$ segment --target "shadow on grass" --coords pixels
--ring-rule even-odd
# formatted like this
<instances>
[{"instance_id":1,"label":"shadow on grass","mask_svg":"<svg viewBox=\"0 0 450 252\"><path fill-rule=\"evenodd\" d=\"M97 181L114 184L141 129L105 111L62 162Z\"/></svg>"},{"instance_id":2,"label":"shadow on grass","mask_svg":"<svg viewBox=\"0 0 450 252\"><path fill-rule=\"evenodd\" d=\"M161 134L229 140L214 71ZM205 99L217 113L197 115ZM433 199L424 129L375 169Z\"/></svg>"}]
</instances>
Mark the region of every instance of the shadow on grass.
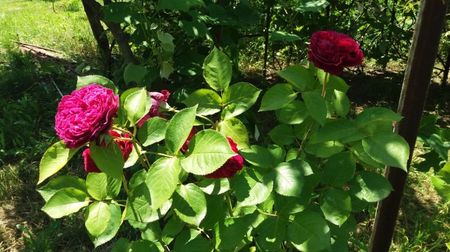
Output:
<instances>
[{"instance_id":1,"label":"shadow on grass","mask_svg":"<svg viewBox=\"0 0 450 252\"><path fill-rule=\"evenodd\" d=\"M49 145L57 140L53 130L54 118L57 104L61 96L59 92L66 94L72 91L75 83L76 77L72 64L11 51L1 57L6 60L0 64L0 242L0 251L15 251L19 250L30 251L76 251L90 251L92 247L84 229L84 225L76 217L66 218L62 220L52 220L40 210L44 202L36 190L39 160Z\"/></svg>"}]
</instances>

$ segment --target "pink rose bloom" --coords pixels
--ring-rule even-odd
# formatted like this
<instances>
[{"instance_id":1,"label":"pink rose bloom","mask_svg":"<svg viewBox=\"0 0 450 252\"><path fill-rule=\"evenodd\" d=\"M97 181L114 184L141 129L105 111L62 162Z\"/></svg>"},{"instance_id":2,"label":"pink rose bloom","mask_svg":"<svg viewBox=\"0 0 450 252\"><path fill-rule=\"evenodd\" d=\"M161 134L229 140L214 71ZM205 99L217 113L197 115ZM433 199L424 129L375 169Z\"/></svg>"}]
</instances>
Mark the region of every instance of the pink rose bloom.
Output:
<instances>
[{"instance_id":1,"label":"pink rose bloom","mask_svg":"<svg viewBox=\"0 0 450 252\"><path fill-rule=\"evenodd\" d=\"M217 170L210 174L206 175L207 178L227 178L232 177L239 171L243 168L244 164L244 160L242 156L238 154L226 160L226 163ZM227 139L233 152L238 153L237 145L231 138L227 137Z\"/></svg>"},{"instance_id":2,"label":"pink rose bloom","mask_svg":"<svg viewBox=\"0 0 450 252\"><path fill-rule=\"evenodd\" d=\"M111 130L110 129L109 133L114 139L115 144L117 144L121 150L124 161L128 159L133 147L131 140L117 139L118 138L128 138L132 137L128 134L124 133L121 134L115 131ZM84 168L86 172L101 172L90 155L90 148L86 148L83 152L82 154L84 162Z\"/></svg>"},{"instance_id":3,"label":"pink rose bloom","mask_svg":"<svg viewBox=\"0 0 450 252\"><path fill-rule=\"evenodd\" d=\"M364 55L360 48L359 44L351 37L345 34L334 31L319 31L312 34L310 41L308 54L308 58L315 66L333 74L338 74L342 72L345 67L357 66L363 63Z\"/></svg>"},{"instance_id":4,"label":"pink rose bloom","mask_svg":"<svg viewBox=\"0 0 450 252\"><path fill-rule=\"evenodd\" d=\"M108 130L112 123L112 119L117 113L119 106L119 98L113 91L98 84L91 84L74 91L69 95L64 95L58 105L57 112L55 118L55 129L59 138L63 140L67 147L72 148L80 147L90 141L96 140L100 134Z\"/></svg>"},{"instance_id":5,"label":"pink rose bloom","mask_svg":"<svg viewBox=\"0 0 450 252\"><path fill-rule=\"evenodd\" d=\"M149 94L152 100L152 104L149 113L142 118L138 121L137 126L140 127L148 120L153 117L157 116L161 116L160 115L159 109L162 103L167 103L168 99L169 99L170 93L168 90L161 90L161 92L149 92Z\"/></svg>"}]
</instances>

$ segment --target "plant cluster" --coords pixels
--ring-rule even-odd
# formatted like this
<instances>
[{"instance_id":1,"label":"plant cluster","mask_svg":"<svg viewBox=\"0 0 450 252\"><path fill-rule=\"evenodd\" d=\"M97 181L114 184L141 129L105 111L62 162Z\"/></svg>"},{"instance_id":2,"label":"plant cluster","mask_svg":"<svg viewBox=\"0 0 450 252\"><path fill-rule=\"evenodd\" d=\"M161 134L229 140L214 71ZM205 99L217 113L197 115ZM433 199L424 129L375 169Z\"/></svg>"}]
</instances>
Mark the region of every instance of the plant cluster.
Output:
<instances>
[{"instance_id":1,"label":"plant cluster","mask_svg":"<svg viewBox=\"0 0 450 252\"><path fill-rule=\"evenodd\" d=\"M344 67L359 65L363 59L358 43L346 35L330 31L314 33L309 50L310 65L291 65L278 73L284 82L276 84L264 91L259 105L258 116L269 116L275 119L274 125L267 135L246 120L246 112L257 103L261 90L246 82L232 83L232 64L226 53L214 47L203 62L203 76L207 86L191 93L184 101L186 108L180 109L171 106L168 91L149 92L144 88L130 88L120 93L112 81L100 76L79 77L76 90L61 99L56 116L55 129L61 140L50 147L43 156L40 165L39 184L62 169L76 153L82 150L87 177L61 176L52 179L38 190L46 202L42 210L53 218L59 218L81 211L90 237L96 247L113 239L125 222L140 232L140 238L132 241L121 238L114 245L115 251L227 251L250 250L275 251L295 249L303 251L346 251L350 235L357 228L354 214L387 196L392 189L388 181L376 171L387 165L406 170L409 148L405 140L392 131L392 124L402 118L386 108L369 108L355 116L349 115L350 103L346 95L348 87L344 80L336 76Z\"/></svg>"}]
</instances>

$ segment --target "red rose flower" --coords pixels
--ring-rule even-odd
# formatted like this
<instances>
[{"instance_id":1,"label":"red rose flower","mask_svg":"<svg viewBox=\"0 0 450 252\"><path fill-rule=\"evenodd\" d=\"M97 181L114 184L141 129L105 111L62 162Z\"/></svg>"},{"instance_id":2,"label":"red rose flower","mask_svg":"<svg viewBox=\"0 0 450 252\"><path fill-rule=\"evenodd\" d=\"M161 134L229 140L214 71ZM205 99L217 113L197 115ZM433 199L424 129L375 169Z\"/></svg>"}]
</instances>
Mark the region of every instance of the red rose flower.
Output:
<instances>
[{"instance_id":1,"label":"red rose flower","mask_svg":"<svg viewBox=\"0 0 450 252\"><path fill-rule=\"evenodd\" d=\"M309 47L308 58L315 66L333 74L338 74L342 72L344 67L356 66L362 64L364 57L359 45L354 39L347 35L334 31L321 31L313 33L311 37Z\"/></svg>"},{"instance_id":2,"label":"red rose flower","mask_svg":"<svg viewBox=\"0 0 450 252\"><path fill-rule=\"evenodd\" d=\"M128 134L124 133L121 134L115 131L111 130L110 129L109 134L112 138L113 136L114 143L118 145L122 153L122 155L125 162L128 158L133 148L133 144L132 144L131 140L119 139L117 138L128 138L132 137ZM84 168L86 172L101 172L90 155L90 148L86 148L83 152L82 154L84 162Z\"/></svg>"},{"instance_id":3,"label":"red rose flower","mask_svg":"<svg viewBox=\"0 0 450 252\"><path fill-rule=\"evenodd\" d=\"M57 112L55 118L55 129L59 138L63 140L67 147L72 148L80 147L90 141L96 140L100 134L106 131L112 123L112 118L116 115L119 105L119 98L112 90L97 84L91 84L74 91L69 95L63 96L58 105Z\"/></svg>"},{"instance_id":4,"label":"red rose flower","mask_svg":"<svg viewBox=\"0 0 450 252\"><path fill-rule=\"evenodd\" d=\"M217 170L210 174L206 175L207 178L224 178L233 177L236 173L242 169L244 164L244 160L242 156L238 154L225 161L227 162L223 165ZM233 152L238 153L237 145L231 138L227 137L227 139Z\"/></svg>"},{"instance_id":5,"label":"red rose flower","mask_svg":"<svg viewBox=\"0 0 450 252\"><path fill-rule=\"evenodd\" d=\"M170 93L168 90L161 90L161 92L149 92L149 94L152 99L152 104L149 113L147 114L137 122L137 126L140 127L148 120L153 117L158 116L160 116L160 112L159 109L163 103L167 103L168 99L169 99Z\"/></svg>"}]
</instances>

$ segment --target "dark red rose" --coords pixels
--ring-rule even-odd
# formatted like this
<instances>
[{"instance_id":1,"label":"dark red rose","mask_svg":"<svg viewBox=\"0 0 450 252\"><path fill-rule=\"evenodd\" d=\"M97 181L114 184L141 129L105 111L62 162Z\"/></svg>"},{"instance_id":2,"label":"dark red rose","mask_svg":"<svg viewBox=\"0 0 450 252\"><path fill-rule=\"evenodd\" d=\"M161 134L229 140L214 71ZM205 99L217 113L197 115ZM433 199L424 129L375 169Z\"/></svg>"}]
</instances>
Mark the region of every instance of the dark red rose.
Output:
<instances>
[{"instance_id":1,"label":"dark red rose","mask_svg":"<svg viewBox=\"0 0 450 252\"><path fill-rule=\"evenodd\" d=\"M238 154L225 161L227 162L226 163L213 173L206 175L207 178L227 178L232 177L239 171L243 168L244 164L244 160L242 156ZM238 153L237 145L231 138L227 137L227 139L233 152Z\"/></svg>"},{"instance_id":2,"label":"dark red rose","mask_svg":"<svg viewBox=\"0 0 450 252\"><path fill-rule=\"evenodd\" d=\"M133 144L132 144L131 140L125 139L119 139L122 138L128 138L132 137L129 134L125 133L121 133L111 130L108 132L111 137L113 137L113 141L118 145L122 153L122 155L125 162L128 158L133 148ZM90 148L86 148L83 152L82 154L84 162L84 168L86 172L101 172L90 155Z\"/></svg>"},{"instance_id":3,"label":"dark red rose","mask_svg":"<svg viewBox=\"0 0 450 252\"><path fill-rule=\"evenodd\" d=\"M138 121L137 126L140 127L148 120L153 117L158 116L160 116L160 112L159 109L163 103L167 103L168 99L169 99L170 93L168 90L161 90L161 92L149 92L149 94L152 100L152 104L149 113L147 114L142 118Z\"/></svg>"},{"instance_id":4,"label":"dark red rose","mask_svg":"<svg viewBox=\"0 0 450 252\"><path fill-rule=\"evenodd\" d=\"M57 112L55 118L55 129L59 138L62 139L68 148L77 148L91 141L97 140L99 135L107 131L112 123L112 119L117 113L119 106L119 97L114 94L113 90L104 87L98 84L91 84L74 91L69 95L64 95L58 105Z\"/></svg>"},{"instance_id":5,"label":"dark red rose","mask_svg":"<svg viewBox=\"0 0 450 252\"><path fill-rule=\"evenodd\" d=\"M362 64L364 57L364 55L360 48L359 44L354 39L347 35L334 31L317 31L311 37L309 47L308 58L315 66L333 74L338 74L342 72L344 67L356 66Z\"/></svg>"},{"instance_id":6,"label":"dark red rose","mask_svg":"<svg viewBox=\"0 0 450 252\"><path fill-rule=\"evenodd\" d=\"M192 128L190 132L188 137L183 145L180 150L181 150L182 153L186 153L188 151L188 147L191 140L193 136L197 133L197 129L196 128Z\"/></svg>"}]
</instances>

